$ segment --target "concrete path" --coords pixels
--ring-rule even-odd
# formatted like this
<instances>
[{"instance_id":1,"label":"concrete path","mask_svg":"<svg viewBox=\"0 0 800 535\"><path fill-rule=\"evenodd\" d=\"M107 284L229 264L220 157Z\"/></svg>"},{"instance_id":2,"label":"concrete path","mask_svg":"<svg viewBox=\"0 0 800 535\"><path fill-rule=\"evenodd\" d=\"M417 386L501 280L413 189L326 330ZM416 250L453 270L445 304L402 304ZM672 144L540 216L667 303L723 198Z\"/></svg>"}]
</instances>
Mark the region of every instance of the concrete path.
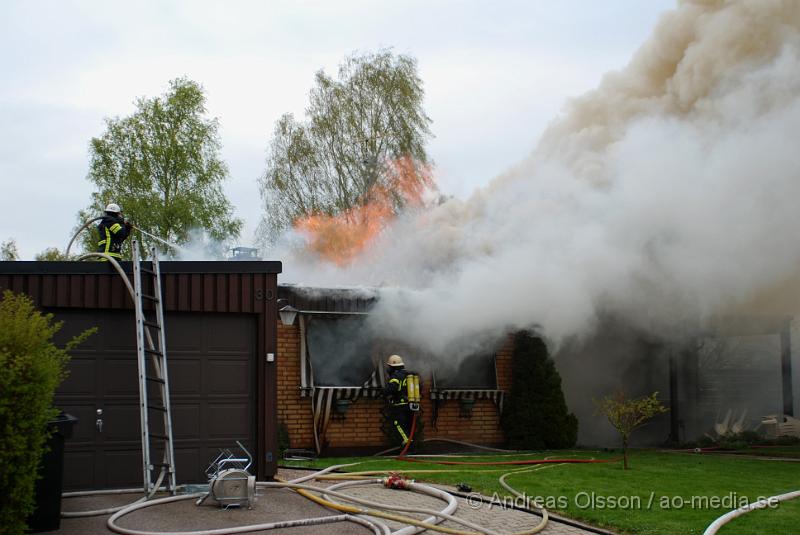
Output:
<instances>
[{"instance_id":1,"label":"concrete path","mask_svg":"<svg viewBox=\"0 0 800 535\"><path fill-rule=\"evenodd\" d=\"M328 510L293 492L281 489L259 489L259 498L252 510L242 509L223 510L213 505L196 506L193 499L152 507L132 513L120 521L121 527L158 532L205 530L294 519L335 515L339 513ZM479 502L475 499L460 498L456 516L505 534L523 531L538 524L541 517L525 512ZM373 485L344 490L350 495L384 503L396 503L440 510L445 506L441 500L414 492L392 490ZM348 522L340 522L332 524L254 532L259 533L304 535L359 534L371 533L365 527ZM56 535L108 535L114 533L106 527L107 516L80 519L62 519L60 531L47 532ZM99 509L132 502L139 498L137 494L64 499L62 506L64 511ZM597 533L559 522L552 517L543 535L585 535ZM309 474L305 471L281 470L279 474L285 480ZM468 529L456 523L447 522L442 525L459 529ZM401 525L389 523L394 530ZM410 515L420 518L426 515Z\"/></svg>"}]
</instances>

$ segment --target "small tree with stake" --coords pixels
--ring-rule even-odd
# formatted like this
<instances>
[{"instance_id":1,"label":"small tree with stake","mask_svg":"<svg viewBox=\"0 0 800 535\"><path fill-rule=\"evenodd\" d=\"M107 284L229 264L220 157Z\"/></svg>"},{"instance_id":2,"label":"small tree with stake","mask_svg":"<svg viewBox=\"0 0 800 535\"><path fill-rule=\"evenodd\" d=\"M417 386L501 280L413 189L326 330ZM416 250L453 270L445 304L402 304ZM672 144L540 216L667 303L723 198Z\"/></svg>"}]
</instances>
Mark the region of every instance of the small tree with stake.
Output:
<instances>
[{"instance_id":1,"label":"small tree with stake","mask_svg":"<svg viewBox=\"0 0 800 535\"><path fill-rule=\"evenodd\" d=\"M623 390L619 390L616 394L594 401L597 407L598 412L606 416L611 425L618 431L622 439L623 459L624 470L628 470L628 447L630 437L633 431L644 425L652 418L661 413L668 412L669 408L664 407L657 398L658 392L646 397L631 399L627 398Z\"/></svg>"}]
</instances>

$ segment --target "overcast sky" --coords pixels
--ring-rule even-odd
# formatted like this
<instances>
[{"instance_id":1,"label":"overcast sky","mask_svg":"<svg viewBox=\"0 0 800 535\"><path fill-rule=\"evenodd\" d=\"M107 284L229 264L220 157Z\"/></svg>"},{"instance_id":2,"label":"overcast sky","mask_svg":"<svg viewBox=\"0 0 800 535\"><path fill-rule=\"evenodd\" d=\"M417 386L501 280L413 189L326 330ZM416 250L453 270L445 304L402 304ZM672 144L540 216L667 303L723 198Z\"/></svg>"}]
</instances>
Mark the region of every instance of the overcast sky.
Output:
<instances>
[{"instance_id":1,"label":"overcast sky","mask_svg":"<svg viewBox=\"0 0 800 535\"><path fill-rule=\"evenodd\" d=\"M80 209L88 204L92 188L87 179L89 139L104 132L103 118L132 114L136 97L161 95L170 79L184 75L204 85L209 114L220 119L223 156L232 174L224 189L246 225L240 242L249 246L261 213L257 177L262 173L271 132L278 117L287 111L301 117L317 70L334 73L341 59L352 52L386 48L416 57L426 93L425 104L436 137L429 146L442 193L465 197L529 153L543 130L568 99L594 87L605 72L623 67L651 30L660 13L675 6L674 0L547 0L463 2L401 1L218 1L0 1L0 181L0 241L15 238L23 260L48 247L65 248Z\"/></svg>"}]
</instances>

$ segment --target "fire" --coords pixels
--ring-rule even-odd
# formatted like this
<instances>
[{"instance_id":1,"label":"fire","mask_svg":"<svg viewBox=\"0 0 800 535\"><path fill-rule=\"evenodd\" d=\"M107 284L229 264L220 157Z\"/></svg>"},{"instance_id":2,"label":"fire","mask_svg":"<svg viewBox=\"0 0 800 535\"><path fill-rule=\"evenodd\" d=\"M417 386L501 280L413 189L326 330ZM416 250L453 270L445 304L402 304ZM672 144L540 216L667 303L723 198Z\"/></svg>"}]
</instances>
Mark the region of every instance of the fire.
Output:
<instances>
[{"instance_id":1,"label":"fire","mask_svg":"<svg viewBox=\"0 0 800 535\"><path fill-rule=\"evenodd\" d=\"M434 188L430 166L421 166L410 157L406 156L392 161L387 167L387 184L377 184L371 188L364 203L346 210L334 216L318 214L299 219L295 223L295 228L306 236L308 249L316 253L321 257L342 266L347 265L361 252L366 249L387 225L396 217L395 200L399 198L405 206L418 207L423 206L425 193Z\"/></svg>"}]
</instances>

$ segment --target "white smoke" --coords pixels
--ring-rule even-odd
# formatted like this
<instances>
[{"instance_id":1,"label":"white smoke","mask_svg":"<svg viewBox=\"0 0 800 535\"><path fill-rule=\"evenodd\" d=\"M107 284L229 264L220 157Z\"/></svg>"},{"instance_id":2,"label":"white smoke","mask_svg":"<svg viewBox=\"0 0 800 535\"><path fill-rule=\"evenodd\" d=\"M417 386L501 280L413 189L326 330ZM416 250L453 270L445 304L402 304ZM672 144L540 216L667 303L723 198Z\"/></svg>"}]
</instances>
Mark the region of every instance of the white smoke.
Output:
<instances>
[{"instance_id":1,"label":"white smoke","mask_svg":"<svg viewBox=\"0 0 800 535\"><path fill-rule=\"evenodd\" d=\"M683 1L675 11L665 14L652 35L623 71L608 74L596 90L569 103L563 115L550 126L532 156L465 201L452 200L423 213L406 215L385 232L379 242L347 269L287 258L283 278L316 285L372 285L383 287L373 318L379 327L439 354L506 329L536 326L552 341L591 331L601 315L612 314L639 328L664 332L743 305L798 274L800 243L793 235L800 226L800 155L796 137L800 127L800 3L795 0Z\"/></svg>"}]
</instances>

